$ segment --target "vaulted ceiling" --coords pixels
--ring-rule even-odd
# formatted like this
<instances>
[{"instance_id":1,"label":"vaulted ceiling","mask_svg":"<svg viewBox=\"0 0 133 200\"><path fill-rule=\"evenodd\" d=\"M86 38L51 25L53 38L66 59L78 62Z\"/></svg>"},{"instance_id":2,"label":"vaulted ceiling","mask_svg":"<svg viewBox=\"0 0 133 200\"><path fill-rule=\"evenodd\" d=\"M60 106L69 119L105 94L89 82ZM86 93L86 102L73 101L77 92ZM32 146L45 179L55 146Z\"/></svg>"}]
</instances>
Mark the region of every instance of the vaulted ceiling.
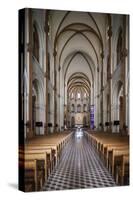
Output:
<instances>
[{"instance_id":1,"label":"vaulted ceiling","mask_svg":"<svg viewBox=\"0 0 133 200\"><path fill-rule=\"evenodd\" d=\"M58 55L58 64L62 72L63 77L65 85L67 86L67 91L69 95L73 91L77 91L75 90L80 89L85 92L89 96L91 92L91 86L95 84L95 80L96 72L99 71L100 65L101 54L103 51L103 45L104 47L103 38L105 37L106 31L105 27L106 23L106 14L91 13L85 12L50 11L50 15L51 17L53 30L52 31L52 36L54 48Z\"/></svg>"}]
</instances>

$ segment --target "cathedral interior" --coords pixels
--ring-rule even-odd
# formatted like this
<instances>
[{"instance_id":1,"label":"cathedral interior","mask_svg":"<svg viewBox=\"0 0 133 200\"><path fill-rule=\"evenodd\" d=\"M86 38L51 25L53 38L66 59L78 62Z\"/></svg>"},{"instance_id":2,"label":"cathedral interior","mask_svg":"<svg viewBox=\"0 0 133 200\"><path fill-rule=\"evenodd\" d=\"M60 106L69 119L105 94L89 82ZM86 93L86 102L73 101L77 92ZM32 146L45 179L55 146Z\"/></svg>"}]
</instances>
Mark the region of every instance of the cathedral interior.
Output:
<instances>
[{"instance_id":1,"label":"cathedral interior","mask_svg":"<svg viewBox=\"0 0 133 200\"><path fill-rule=\"evenodd\" d=\"M19 189L25 191L45 191L71 189L122 186L129 185L129 81L129 16L122 14L92 13L88 12L54 10L34 9L30 9L26 8L19 11Z\"/></svg>"}]
</instances>

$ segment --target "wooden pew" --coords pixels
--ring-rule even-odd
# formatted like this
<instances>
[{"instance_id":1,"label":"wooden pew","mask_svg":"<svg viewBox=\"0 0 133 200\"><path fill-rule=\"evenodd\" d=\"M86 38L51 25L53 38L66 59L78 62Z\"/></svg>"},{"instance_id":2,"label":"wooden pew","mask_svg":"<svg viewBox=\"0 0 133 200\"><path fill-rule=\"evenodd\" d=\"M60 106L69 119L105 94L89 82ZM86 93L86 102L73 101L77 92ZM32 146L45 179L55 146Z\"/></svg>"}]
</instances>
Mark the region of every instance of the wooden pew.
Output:
<instances>
[{"instance_id":1,"label":"wooden pew","mask_svg":"<svg viewBox=\"0 0 133 200\"><path fill-rule=\"evenodd\" d=\"M129 148L127 147L124 148L123 146L123 149L112 149L111 153L110 151L109 154L109 170L114 177L114 173L115 163L116 165L118 161L119 162L120 155L121 156L127 154L129 155Z\"/></svg>"},{"instance_id":2,"label":"wooden pew","mask_svg":"<svg viewBox=\"0 0 133 200\"><path fill-rule=\"evenodd\" d=\"M43 173L41 180L40 189L42 186L43 183L44 185L44 180L45 182L50 174L51 170L50 160L51 162L50 158L52 158L52 150L51 148L47 149L49 148L43 148L42 146L42 148L35 146L36 147L32 146L27 146L29 147L26 147L23 153L24 153L24 156L25 160L36 160L41 162L42 160L44 163L42 167ZM21 154L23 150L20 149Z\"/></svg>"},{"instance_id":3,"label":"wooden pew","mask_svg":"<svg viewBox=\"0 0 133 200\"><path fill-rule=\"evenodd\" d=\"M99 133L101 134L95 133L91 134L87 133L87 137L91 145L93 145L99 154L100 158L103 159L104 162L106 166L111 173L114 177L117 183L118 181L120 184L121 185L125 184L124 179L126 175L128 179L129 173L129 137L127 136L122 136L119 134L115 134ZM118 180L119 178L119 182Z\"/></svg>"},{"instance_id":4,"label":"wooden pew","mask_svg":"<svg viewBox=\"0 0 133 200\"><path fill-rule=\"evenodd\" d=\"M46 159L47 165L47 172L46 177L48 177L48 174L49 176L54 166L55 162L55 150L50 147L52 146L38 145L34 144L30 144L25 146L25 150L26 152L29 151L33 151L31 150L37 151L37 150L41 152L45 151L47 155L47 161Z\"/></svg>"},{"instance_id":5,"label":"wooden pew","mask_svg":"<svg viewBox=\"0 0 133 200\"><path fill-rule=\"evenodd\" d=\"M99 135L97 134L92 135L88 134L89 136L89 140L91 137L91 140L98 152L99 152L103 153L104 149L105 146L114 144L115 142L116 144L121 142L129 144L128 143L128 137L123 137L118 134L114 135L115 134L106 134L108 133L102 134L100 133Z\"/></svg>"},{"instance_id":6,"label":"wooden pew","mask_svg":"<svg viewBox=\"0 0 133 200\"><path fill-rule=\"evenodd\" d=\"M42 170L40 168L40 164L43 164L41 163L36 159L29 159L31 158L26 159L24 155L20 153L19 156L19 170L22 171L20 170L24 171L24 191L28 192L33 191L37 191L41 187L42 181Z\"/></svg>"},{"instance_id":7,"label":"wooden pew","mask_svg":"<svg viewBox=\"0 0 133 200\"><path fill-rule=\"evenodd\" d=\"M50 145L51 144L55 144L57 145L57 149L58 153L59 154L66 143L67 143L71 136L71 134L65 136L60 134L61 135L48 136L50 137L46 136L38 136L26 142L29 143L33 144L35 143L39 143L37 144L41 143L48 144Z\"/></svg>"},{"instance_id":8,"label":"wooden pew","mask_svg":"<svg viewBox=\"0 0 133 200\"><path fill-rule=\"evenodd\" d=\"M26 140L24 147L19 146L19 164L20 168L24 170L25 174L25 183L26 187L25 190L28 191L40 190L40 189L45 180L46 181L49 175L57 162L58 162L62 148L65 146L71 137L72 135L72 131L71 133L59 134L55 134L47 136L35 136L34 138Z\"/></svg>"},{"instance_id":9,"label":"wooden pew","mask_svg":"<svg viewBox=\"0 0 133 200\"><path fill-rule=\"evenodd\" d=\"M55 163L52 163L52 168L58 163L60 154L59 153L58 145L53 143L54 144L50 143L51 144L47 143L44 143L43 141L43 144L41 140L40 142L38 142L31 144L27 144L27 146L32 146L32 147L36 146L36 148L40 148L41 150L41 148L52 149L52 158L54 158L53 162Z\"/></svg>"},{"instance_id":10,"label":"wooden pew","mask_svg":"<svg viewBox=\"0 0 133 200\"><path fill-rule=\"evenodd\" d=\"M127 154L120 156L120 162L121 164L116 166L116 175L115 179L117 184L122 185L128 185L129 183L129 154ZM125 180L126 178L126 182Z\"/></svg>"},{"instance_id":11,"label":"wooden pew","mask_svg":"<svg viewBox=\"0 0 133 200\"><path fill-rule=\"evenodd\" d=\"M103 154L104 148L104 147L109 146L107 145L118 144L128 144L128 138L127 137L115 136L110 136L110 137L103 139L100 141L100 149L99 149Z\"/></svg>"},{"instance_id":12,"label":"wooden pew","mask_svg":"<svg viewBox=\"0 0 133 200\"><path fill-rule=\"evenodd\" d=\"M27 146L25 146L25 150L24 150L20 148L19 151L21 153L23 153L26 160L33 159L38 160L36 161L40 160L44 160L44 170L43 168L44 172L43 179L42 178L43 182L42 183L44 183L44 178L45 180L46 181L52 170L52 159L54 156L51 148L44 146L35 146L32 144ZM42 187L42 184L41 185L40 187Z\"/></svg>"},{"instance_id":13,"label":"wooden pew","mask_svg":"<svg viewBox=\"0 0 133 200\"><path fill-rule=\"evenodd\" d=\"M130 146L126 143L120 143L116 142L118 143L108 144L104 145L103 155L104 161L105 164L108 169L109 161L109 152L110 152L114 149L118 149L119 150L120 149L127 148Z\"/></svg>"},{"instance_id":14,"label":"wooden pew","mask_svg":"<svg viewBox=\"0 0 133 200\"><path fill-rule=\"evenodd\" d=\"M43 147L41 146L45 146L50 148L50 147L55 151L56 165L58 161L60 156L61 151L64 146L69 140L72 135L72 133L71 133L67 135L64 135L66 136L59 134L61 135L57 135L57 134L53 136L40 137L40 135L38 138L38 136L33 139L32 139L28 141L27 141L26 145L37 145Z\"/></svg>"},{"instance_id":15,"label":"wooden pew","mask_svg":"<svg viewBox=\"0 0 133 200\"><path fill-rule=\"evenodd\" d=\"M48 155L46 150L37 150L33 149L31 150L25 150L25 159L34 159L39 161L43 161L44 163L44 165L42 167L44 173L43 174L43 179L42 177L43 183L47 180L49 174L48 171L49 167L48 166Z\"/></svg>"}]
</instances>

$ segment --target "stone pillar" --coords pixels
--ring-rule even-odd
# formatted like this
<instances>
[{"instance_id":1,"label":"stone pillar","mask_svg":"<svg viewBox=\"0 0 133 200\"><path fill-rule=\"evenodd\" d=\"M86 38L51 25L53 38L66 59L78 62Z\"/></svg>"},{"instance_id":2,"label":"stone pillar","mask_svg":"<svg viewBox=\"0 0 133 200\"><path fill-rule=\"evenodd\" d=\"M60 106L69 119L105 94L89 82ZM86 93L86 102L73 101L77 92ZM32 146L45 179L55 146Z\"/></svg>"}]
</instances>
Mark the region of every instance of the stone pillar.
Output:
<instances>
[{"instance_id":1,"label":"stone pillar","mask_svg":"<svg viewBox=\"0 0 133 200\"><path fill-rule=\"evenodd\" d=\"M33 110L32 105L32 85L33 87L32 83L33 79L32 74L33 69L32 62L32 46L33 48L32 41L32 37L33 33L32 28L33 30L32 23L32 10L30 9L28 9L29 26L29 42L27 48L27 50L29 54L29 80L28 78L29 82L29 125L28 123L29 129L29 133L27 134L27 138L29 138L33 137L33 123L32 112L33 114L32 108Z\"/></svg>"},{"instance_id":2,"label":"stone pillar","mask_svg":"<svg viewBox=\"0 0 133 200\"><path fill-rule=\"evenodd\" d=\"M119 114L120 126L120 130L121 132L123 128L124 118L124 108L123 110L124 106L123 101L124 100L123 96L120 96L119 101L120 101L119 104L120 102L119 107Z\"/></svg>"},{"instance_id":3,"label":"stone pillar","mask_svg":"<svg viewBox=\"0 0 133 200\"><path fill-rule=\"evenodd\" d=\"M61 101L60 100L61 96L60 93L61 95L60 86L60 71L61 67L59 66L58 70L59 76L59 92L58 97L59 105L58 103L59 107L58 110L59 108L58 112L59 114L58 121L59 125L58 123L59 129L58 127L59 131L61 131L61 127L60 114L60 105Z\"/></svg>"},{"instance_id":4,"label":"stone pillar","mask_svg":"<svg viewBox=\"0 0 133 200\"><path fill-rule=\"evenodd\" d=\"M46 92L45 99L46 105L45 103L46 107L44 108L46 108L45 113L45 117L44 115L45 119L45 129L44 134L48 134L48 34L49 30L48 23L48 11L46 11L45 23L45 27L46 39L46 71L44 77L45 79L46 77Z\"/></svg>"},{"instance_id":5,"label":"stone pillar","mask_svg":"<svg viewBox=\"0 0 133 200\"><path fill-rule=\"evenodd\" d=\"M126 48L126 16L123 16L123 47L121 55L121 62L122 60L121 64L122 62L121 67L122 65L121 70L121 76L123 84L123 107L121 108L122 110L123 115L122 117L122 121L121 121L123 128L122 126L122 131L125 132L126 118L126 80L127 82L126 77L126 58L128 54L128 52Z\"/></svg>"},{"instance_id":6,"label":"stone pillar","mask_svg":"<svg viewBox=\"0 0 133 200\"><path fill-rule=\"evenodd\" d=\"M64 92L64 96L63 103L64 101L63 108L63 112L64 118L63 125L65 130L66 126L66 122L65 109L65 82L64 84L64 89L63 87Z\"/></svg>"},{"instance_id":7,"label":"stone pillar","mask_svg":"<svg viewBox=\"0 0 133 200\"><path fill-rule=\"evenodd\" d=\"M97 67L97 85L96 84L97 92L95 93L96 95L95 99L96 97L96 106L95 115L97 119L97 129L98 131L100 127L99 124L101 122L100 119L100 114L99 116L100 110L100 100L99 96L101 95L99 95L100 89L99 88L100 84L98 84L99 82L99 67Z\"/></svg>"},{"instance_id":8,"label":"stone pillar","mask_svg":"<svg viewBox=\"0 0 133 200\"><path fill-rule=\"evenodd\" d=\"M67 105L64 104L64 128L66 128L68 124L66 123L68 123L67 120Z\"/></svg>"},{"instance_id":9,"label":"stone pillar","mask_svg":"<svg viewBox=\"0 0 133 200\"><path fill-rule=\"evenodd\" d=\"M55 49L54 50L53 54L54 58L54 132L56 132L57 117L57 98L56 100L57 92L56 77L57 76L56 73L56 57L57 53Z\"/></svg>"},{"instance_id":10,"label":"stone pillar","mask_svg":"<svg viewBox=\"0 0 133 200\"><path fill-rule=\"evenodd\" d=\"M101 130L103 130L103 125L104 121L103 116L103 109L104 111L103 106L104 106L103 103L103 93L104 89L103 84L103 61L104 57L104 53L102 50L101 57L101 105L100 103L101 109L100 108L101 112L101 124L102 122Z\"/></svg>"},{"instance_id":11,"label":"stone pillar","mask_svg":"<svg viewBox=\"0 0 133 200\"><path fill-rule=\"evenodd\" d=\"M108 26L109 24L108 34L109 40L108 38L109 53L109 64L108 62L109 66L109 75L108 79L109 85L109 103L108 101L109 105L109 127L108 131L111 132L112 131L111 126L112 128L111 115L111 97L112 93L111 86L112 76L111 72L112 74L111 65L111 61L112 47L111 43L112 37L112 26L111 15L108 15Z\"/></svg>"}]
</instances>

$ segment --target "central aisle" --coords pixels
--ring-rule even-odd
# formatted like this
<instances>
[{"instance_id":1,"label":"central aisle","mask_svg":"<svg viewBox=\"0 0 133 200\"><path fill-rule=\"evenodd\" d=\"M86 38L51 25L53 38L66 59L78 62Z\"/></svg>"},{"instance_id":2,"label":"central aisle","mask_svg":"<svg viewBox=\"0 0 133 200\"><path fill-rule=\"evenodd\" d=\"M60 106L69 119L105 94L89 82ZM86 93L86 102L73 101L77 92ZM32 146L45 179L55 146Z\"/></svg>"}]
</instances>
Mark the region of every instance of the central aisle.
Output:
<instances>
[{"instance_id":1,"label":"central aisle","mask_svg":"<svg viewBox=\"0 0 133 200\"><path fill-rule=\"evenodd\" d=\"M116 185L113 179L99 158L99 157L96 151L89 144L83 132L81 131L75 131L71 139L67 145L65 147L62 152L59 163L55 168L51 175L50 176L46 184L44 185L43 190L47 191L52 190L74 189L83 188L105 187L112 186L116 186Z\"/></svg>"}]
</instances>

